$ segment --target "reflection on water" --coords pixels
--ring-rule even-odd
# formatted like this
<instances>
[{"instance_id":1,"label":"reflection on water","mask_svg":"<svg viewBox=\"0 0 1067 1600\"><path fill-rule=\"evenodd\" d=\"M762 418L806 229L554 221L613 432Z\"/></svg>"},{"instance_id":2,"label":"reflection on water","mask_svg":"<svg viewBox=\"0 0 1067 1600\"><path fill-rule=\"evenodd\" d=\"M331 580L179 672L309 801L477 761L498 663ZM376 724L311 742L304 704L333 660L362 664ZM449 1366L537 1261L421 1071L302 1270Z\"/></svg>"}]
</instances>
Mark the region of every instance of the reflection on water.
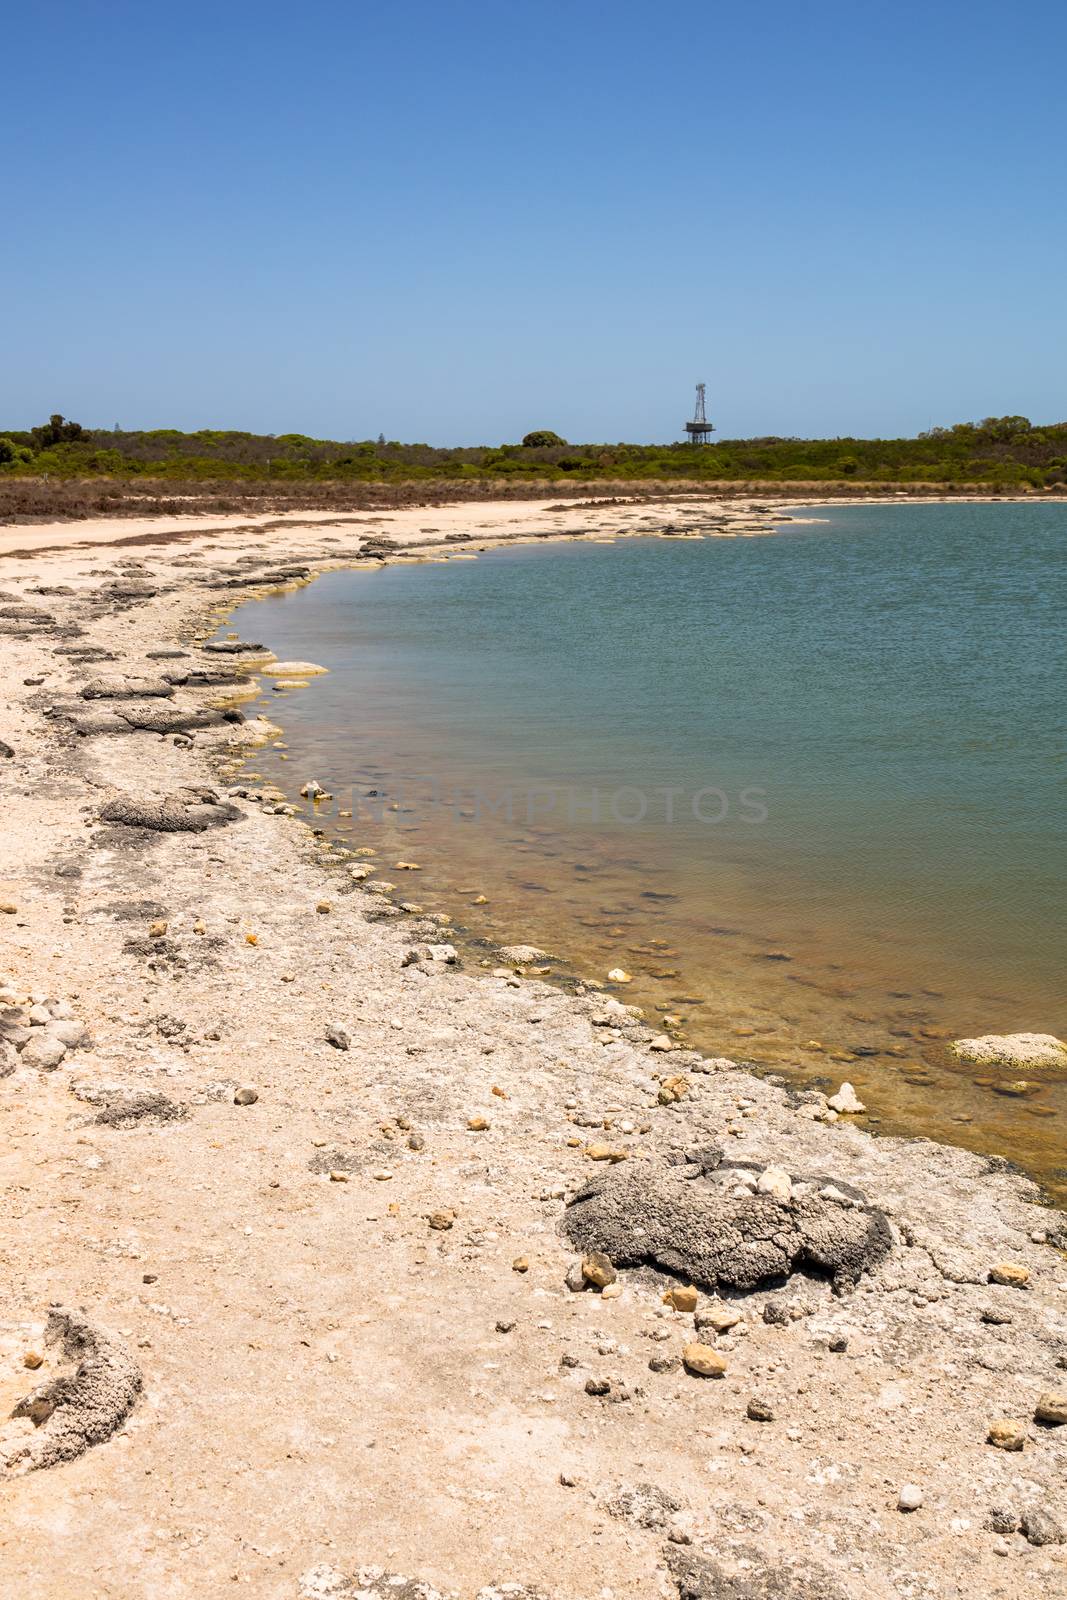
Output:
<instances>
[{"instance_id":1,"label":"reflection on water","mask_svg":"<svg viewBox=\"0 0 1067 1600\"><path fill-rule=\"evenodd\" d=\"M1065 1084L1036 1080L1019 1093L954 1063L945 1041L960 1034L1030 1030L1064 1034L1067 840L1062 803L1062 603L1067 506L834 509L824 522L756 541L622 541L607 549L578 544L493 551L472 562L331 574L298 593L245 607L240 626L285 656L319 661L331 671L302 691L263 695L264 710L284 725L286 750L260 750L251 766L292 795L313 776L335 796L314 808L330 839L377 853L364 858L406 898L451 914L472 939L539 945L553 953L552 970L630 974L616 992L703 1050L750 1059L801 1081L852 1081L884 1129L925 1133L1011 1156L1066 1193Z\"/></svg>"}]
</instances>

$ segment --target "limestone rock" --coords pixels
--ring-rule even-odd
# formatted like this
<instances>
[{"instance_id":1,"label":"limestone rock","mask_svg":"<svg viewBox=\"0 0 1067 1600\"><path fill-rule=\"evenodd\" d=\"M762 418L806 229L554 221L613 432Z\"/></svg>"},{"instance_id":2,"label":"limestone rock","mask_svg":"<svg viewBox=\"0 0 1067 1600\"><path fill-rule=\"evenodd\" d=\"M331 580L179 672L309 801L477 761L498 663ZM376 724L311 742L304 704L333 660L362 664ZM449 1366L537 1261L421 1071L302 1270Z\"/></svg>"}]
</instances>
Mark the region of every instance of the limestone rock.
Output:
<instances>
[{"instance_id":1,"label":"limestone rock","mask_svg":"<svg viewBox=\"0 0 1067 1600\"><path fill-rule=\"evenodd\" d=\"M1051 1426L1067 1425L1067 1390L1051 1391L1040 1393L1035 1407L1034 1416L1036 1421Z\"/></svg>"},{"instance_id":2,"label":"limestone rock","mask_svg":"<svg viewBox=\"0 0 1067 1600\"><path fill-rule=\"evenodd\" d=\"M987 1442L998 1448L1010 1451L1022 1451L1026 1438L1026 1429L1023 1423L1013 1420L998 1420L991 1423L987 1435Z\"/></svg>"},{"instance_id":3,"label":"limestone rock","mask_svg":"<svg viewBox=\"0 0 1067 1600\"><path fill-rule=\"evenodd\" d=\"M952 1041L950 1049L962 1061L986 1068L1001 1069L1013 1075L1035 1070L1059 1070L1067 1072L1067 1044L1053 1035L1034 1033L1018 1033L1004 1036L990 1035Z\"/></svg>"},{"instance_id":4,"label":"limestone rock","mask_svg":"<svg viewBox=\"0 0 1067 1600\"><path fill-rule=\"evenodd\" d=\"M835 1095L830 1096L827 1103L831 1109L841 1114L857 1115L863 1113L866 1109L865 1105L860 1101L851 1082L845 1081Z\"/></svg>"},{"instance_id":5,"label":"limestone rock","mask_svg":"<svg viewBox=\"0 0 1067 1600\"><path fill-rule=\"evenodd\" d=\"M710 1377L720 1377L726 1372L728 1365L724 1357L711 1347L698 1342L691 1342L684 1347L682 1354L682 1361L687 1371L696 1375Z\"/></svg>"}]
</instances>

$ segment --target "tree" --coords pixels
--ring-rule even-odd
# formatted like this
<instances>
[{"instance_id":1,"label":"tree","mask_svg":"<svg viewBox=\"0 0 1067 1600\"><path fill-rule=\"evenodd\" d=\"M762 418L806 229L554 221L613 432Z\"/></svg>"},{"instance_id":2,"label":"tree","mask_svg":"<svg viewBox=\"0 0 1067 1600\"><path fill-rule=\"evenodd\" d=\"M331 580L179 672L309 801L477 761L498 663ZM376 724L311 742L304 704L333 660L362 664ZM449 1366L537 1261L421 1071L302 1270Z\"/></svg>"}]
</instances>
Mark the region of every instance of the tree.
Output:
<instances>
[{"instance_id":1,"label":"tree","mask_svg":"<svg viewBox=\"0 0 1067 1600\"><path fill-rule=\"evenodd\" d=\"M522 440L523 447L530 448L540 448L565 445L567 441L551 430L543 429L533 431L525 435Z\"/></svg>"},{"instance_id":2,"label":"tree","mask_svg":"<svg viewBox=\"0 0 1067 1600\"><path fill-rule=\"evenodd\" d=\"M56 413L51 416L47 424L35 427L31 430L39 448L47 448L61 443L70 442L88 437L87 432L80 424L66 419L60 414Z\"/></svg>"}]
</instances>

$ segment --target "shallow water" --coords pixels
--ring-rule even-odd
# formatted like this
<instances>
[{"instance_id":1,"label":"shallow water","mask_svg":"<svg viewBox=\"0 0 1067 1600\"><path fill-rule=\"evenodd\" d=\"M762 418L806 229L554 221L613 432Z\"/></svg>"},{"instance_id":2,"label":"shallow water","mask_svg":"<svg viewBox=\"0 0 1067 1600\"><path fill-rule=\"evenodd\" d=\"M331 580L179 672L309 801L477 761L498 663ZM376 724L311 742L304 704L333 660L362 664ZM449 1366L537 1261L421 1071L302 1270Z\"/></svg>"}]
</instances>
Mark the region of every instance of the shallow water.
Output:
<instances>
[{"instance_id":1,"label":"shallow water","mask_svg":"<svg viewBox=\"0 0 1067 1600\"><path fill-rule=\"evenodd\" d=\"M799 1081L851 1079L882 1128L926 1133L1011 1156L1067 1195L1067 1085L1041 1081L1017 1098L954 1064L944 1040L965 1033L1067 1030L1067 808L1063 805L1067 509L1064 505L837 507L767 538L528 545L447 561L329 574L302 590L242 607L241 634L264 639L279 657L319 661L330 673L302 689L262 696L289 749L258 751L251 766L293 794L312 775L336 797L316 811L332 838L376 849L402 895L451 912L472 937L545 945L569 971L631 973L621 997L679 1019L678 1034L705 1049L769 1064ZM419 873L391 870L395 860L418 861Z\"/></svg>"}]
</instances>

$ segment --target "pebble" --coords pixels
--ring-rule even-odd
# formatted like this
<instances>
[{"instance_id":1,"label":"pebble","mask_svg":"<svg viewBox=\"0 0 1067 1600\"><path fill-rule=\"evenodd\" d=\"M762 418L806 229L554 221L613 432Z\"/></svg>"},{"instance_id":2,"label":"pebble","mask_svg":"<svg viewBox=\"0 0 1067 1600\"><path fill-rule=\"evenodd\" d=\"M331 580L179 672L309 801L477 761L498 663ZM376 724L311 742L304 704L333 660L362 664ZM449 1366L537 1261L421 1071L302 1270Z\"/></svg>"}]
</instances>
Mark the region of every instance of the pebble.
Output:
<instances>
[{"instance_id":1,"label":"pebble","mask_svg":"<svg viewBox=\"0 0 1067 1600\"><path fill-rule=\"evenodd\" d=\"M594 1251L583 1256L580 1265L583 1278L586 1283L602 1291L617 1280L617 1272L609 1257L602 1252Z\"/></svg>"},{"instance_id":2,"label":"pebble","mask_svg":"<svg viewBox=\"0 0 1067 1600\"><path fill-rule=\"evenodd\" d=\"M513 1331L516 1325L514 1320L498 1320L495 1325L495 1329L498 1333L505 1334Z\"/></svg>"},{"instance_id":3,"label":"pebble","mask_svg":"<svg viewBox=\"0 0 1067 1600\"><path fill-rule=\"evenodd\" d=\"M692 1342L686 1345L682 1353L682 1359L686 1370L695 1375L711 1377L720 1377L726 1372L728 1364L718 1352L709 1346L698 1342Z\"/></svg>"},{"instance_id":4,"label":"pebble","mask_svg":"<svg viewBox=\"0 0 1067 1600\"><path fill-rule=\"evenodd\" d=\"M1046 1391L1040 1394L1035 1407L1034 1416L1035 1420L1046 1425L1058 1426L1067 1424L1067 1389L1057 1391Z\"/></svg>"},{"instance_id":5,"label":"pebble","mask_svg":"<svg viewBox=\"0 0 1067 1600\"><path fill-rule=\"evenodd\" d=\"M324 901L319 901L316 906L316 913L323 915L331 913L332 909L331 903Z\"/></svg>"},{"instance_id":6,"label":"pebble","mask_svg":"<svg viewBox=\"0 0 1067 1600\"><path fill-rule=\"evenodd\" d=\"M468 1130L473 1131L484 1131L488 1130L490 1125L488 1121L484 1116L477 1115L468 1118L467 1123Z\"/></svg>"},{"instance_id":7,"label":"pebble","mask_svg":"<svg viewBox=\"0 0 1067 1600\"><path fill-rule=\"evenodd\" d=\"M663 1295L663 1302L679 1312L690 1313L695 1312L699 1298L698 1290L693 1286L676 1285L669 1290Z\"/></svg>"},{"instance_id":8,"label":"pebble","mask_svg":"<svg viewBox=\"0 0 1067 1600\"><path fill-rule=\"evenodd\" d=\"M259 1099L258 1092L254 1087L247 1085L238 1088L234 1093L233 1102L236 1105L250 1105L255 1103Z\"/></svg>"},{"instance_id":9,"label":"pebble","mask_svg":"<svg viewBox=\"0 0 1067 1600\"><path fill-rule=\"evenodd\" d=\"M512 1263L512 1270L520 1274L525 1274L529 1269L530 1262L526 1256L521 1256L514 1259Z\"/></svg>"},{"instance_id":10,"label":"pebble","mask_svg":"<svg viewBox=\"0 0 1067 1600\"><path fill-rule=\"evenodd\" d=\"M627 1159L628 1152L606 1144L595 1143L587 1146L585 1152L588 1159L595 1161L608 1161L615 1163Z\"/></svg>"},{"instance_id":11,"label":"pebble","mask_svg":"<svg viewBox=\"0 0 1067 1600\"><path fill-rule=\"evenodd\" d=\"M26 1352L23 1358L23 1365L32 1370L36 1370L43 1364L44 1358L39 1352L30 1350Z\"/></svg>"},{"instance_id":12,"label":"pebble","mask_svg":"<svg viewBox=\"0 0 1067 1600\"><path fill-rule=\"evenodd\" d=\"M1001 1285L1021 1288L1028 1285L1031 1275L1029 1269L1024 1266L1013 1263L999 1263L990 1269L988 1275L989 1282Z\"/></svg>"},{"instance_id":13,"label":"pebble","mask_svg":"<svg viewBox=\"0 0 1067 1600\"><path fill-rule=\"evenodd\" d=\"M454 1212L442 1209L430 1213L427 1219L430 1228L437 1231L446 1231L452 1228L454 1220Z\"/></svg>"},{"instance_id":14,"label":"pebble","mask_svg":"<svg viewBox=\"0 0 1067 1600\"><path fill-rule=\"evenodd\" d=\"M349 1182L349 1175L346 1171L339 1169L332 1169L329 1173L329 1178L331 1182L340 1183L345 1183Z\"/></svg>"},{"instance_id":15,"label":"pebble","mask_svg":"<svg viewBox=\"0 0 1067 1600\"><path fill-rule=\"evenodd\" d=\"M776 1414L770 1402L760 1397L751 1397L747 1403L746 1414L749 1419L758 1422L769 1422L775 1420Z\"/></svg>"},{"instance_id":16,"label":"pebble","mask_svg":"<svg viewBox=\"0 0 1067 1600\"><path fill-rule=\"evenodd\" d=\"M1034 1546L1043 1546L1052 1544L1061 1545L1067 1542L1067 1532L1050 1514L1039 1508L1035 1508L1025 1511L1020 1520L1020 1530L1029 1543Z\"/></svg>"},{"instance_id":17,"label":"pebble","mask_svg":"<svg viewBox=\"0 0 1067 1600\"><path fill-rule=\"evenodd\" d=\"M990 1424L987 1435L987 1442L998 1448L1010 1451L1021 1451L1024 1446L1027 1432L1023 1423L1012 1420L997 1420Z\"/></svg>"},{"instance_id":18,"label":"pebble","mask_svg":"<svg viewBox=\"0 0 1067 1600\"><path fill-rule=\"evenodd\" d=\"M742 1314L731 1307L713 1305L700 1313L696 1320L697 1331L702 1334L709 1329L718 1334L725 1334L743 1321Z\"/></svg>"},{"instance_id":19,"label":"pebble","mask_svg":"<svg viewBox=\"0 0 1067 1600\"><path fill-rule=\"evenodd\" d=\"M922 1506L924 1498L921 1488L917 1485L908 1483L903 1485L899 1492L897 1504L898 1510L907 1513L916 1511Z\"/></svg>"},{"instance_id":20,"label":"pebble","mask_svg":"<svg viewBox=\"0 0 1067 1600\"><path fill-rule=\"evenodd\" d=\"M151 922L149 926L148 935L150 938L157 939L164 937L168 929L168 922L161 918Z\"/></svg>"}]
</instances>

